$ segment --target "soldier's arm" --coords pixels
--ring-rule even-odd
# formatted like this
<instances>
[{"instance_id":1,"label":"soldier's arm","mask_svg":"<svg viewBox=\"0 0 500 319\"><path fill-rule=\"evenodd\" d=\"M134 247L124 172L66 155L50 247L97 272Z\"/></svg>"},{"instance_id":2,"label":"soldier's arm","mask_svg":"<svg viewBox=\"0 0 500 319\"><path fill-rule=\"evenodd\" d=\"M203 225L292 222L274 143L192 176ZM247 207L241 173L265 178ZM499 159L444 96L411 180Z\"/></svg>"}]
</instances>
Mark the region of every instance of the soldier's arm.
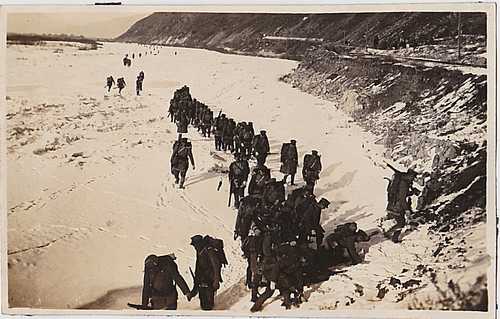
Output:
<instances>
[{"instance_id":1,"label":"soldier's arm","mask_svg":"<svg viewBox=\"0 0 500 319\"><path fill-rule=\"evenodd\" d=\"M192 152L192 150L190 147L188 154L190 161L193 167L195 166L194 159Z\"/></svg>"},{"instance_id":2,"label":"soldier's arm","mask_svg":"<svg viewBox=\"0 0 500 319\"><path fill-rule=\"evenodd\" d=\"M187 284L184 279L179 272L176 264L173 264L172 267L173 278L175 282L179 287L184 295L187 295L190 291Z\"/></svg>"},{"instance_id":3,"label":"soldier's arm","mask_svg":"<svg viewBox=\"0 0 500 319\"><path fill-rule=\"evenodd\" d=\"M145 268L144 273L143 285L142 296L142 304L143 306L147 306L149 304L149 300L151 296L151 284L150 280L149 271L148 272Z\"/></svg>"}]
</instances>

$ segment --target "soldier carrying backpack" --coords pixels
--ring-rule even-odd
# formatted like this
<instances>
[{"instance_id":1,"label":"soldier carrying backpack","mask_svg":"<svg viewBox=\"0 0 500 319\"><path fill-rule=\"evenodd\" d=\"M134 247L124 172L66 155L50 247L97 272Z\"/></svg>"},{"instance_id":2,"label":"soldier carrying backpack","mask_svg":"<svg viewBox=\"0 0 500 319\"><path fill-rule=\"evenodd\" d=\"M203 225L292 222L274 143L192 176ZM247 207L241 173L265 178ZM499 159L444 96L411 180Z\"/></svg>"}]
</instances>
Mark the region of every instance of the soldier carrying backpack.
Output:
<instances>
[{"instance_id":1,"label":"soldier carrying backpack","mask_svg":"<svg viewBox=\"0 0 500 319\"><path fill-rule=\"evenodd\" d=\"M274 178L270 178L265 184L263 191L263 202L265 206L272 207L276 207L285 200L285 190L283 181L278 181Z\"/></svg>"},{"instance_id":2,"label":"soldier carrying backpack","mask_svg":"<svg viewBox=\"0 0 500 319\"><path fill-rule=\"evenodd\" d=\"M307 185L313 188L314 190L314 186L319 177L320 172L322 168L321 159L316 150L312 150L311 154L306 154L304 157L302 173L303 174L303 178Z\"/></svg>"},{"instance_id":3,"label":"soldier carrying backpack","mask_svg":"<svg viewBox=\"0 0 500 319\"><path fill-rule=\"evenodd\" d=\"M315 237L316 249L319 250L322 244L324 236L325 231L321 225L320 221L321 219L321 211L329 206L330 203L327 199L323 198L318 202L316 200L312 195L308 200L304 201L297 209L297 213L299 234L299 241L305 243L309 243L310 237Z\"/></svg>"},{"instance_id":4,"label":"soldier carrying backpack","mask_svg":"<svg viewBox=\"0 0 500 319\"><path fill-rule=\"evenodd\" d=\"M253 154L257 160L257 164L260 165L264 165L268 154L270 150L269 142L265 130L261 130L260 135L256 135L253 140L252 146L253 152Z\"/></svg>"},{"instance_id":5,"label":"soldier carrying backpack","mask_svg":"<svg viewBox=\"0 0 500 319\"><path fill-rule=\"evenodd\" d=\"M106 85L108 89L108 91L109 93L112 87L115 83L115 81L113 77L112 76L108 76L110 77L107 77L107 83Z\"/></svg>"},{"instance_id":6,"label":"soldier carrying backpack","mask_svg":"<svg viewBox=\"0 0 500 319\"><path fill-rule=\"evenodd\" d=\"M389 164L388 167L392 169L394 173L388 184L387 191L388 196L387 199L387 219L393 219L396 221L396 225L395 225L385 232L385 236L395 242L399 242L401 233L403 228L406 224L406 219L405 215L411 213L411 205L410 198L413 194L417 195L420 193L417 189L413 187L413 182L417 175L415 171L409 168L406 173L398 170Z\"/></svg>"},{"instance_id":7,"label":"soldier carrying backpack","mask_svg":"<svg viewBox=\"0 0 500 319\"><path fill-rule=\"evenodd\" d=\"M248 192L251 195L258 195L263 193L264 187L266 182L271 178L271 174L269 168L268 168L264 165L258 165L253 169L251 178L249 183Z\"/></svg>"},{"instance_id":8,"label":"soldier carrying backpack","mask_svg":"<svg viewBox=\"0 0 500 319\"><path fill-rule=\"evenodd\" d=\"M255 134L252 122L248 122L243 128L242 136L241 138L243 153L249 158L252 154L252 145L253 139Z\"/></svg>"},{"instance_id":9,"label":"soldier carrying backpack","mask_svg":"<svg viewBox=\"0 0 500 319\"><path fill-rule=\"evenodd\" d=\"M179 188L184 188L184 184L186 175L189 165L189 161L190 161L194 171L195 165L193 156L192 151L192 147L191 142L188 141L187 138L182 138L174 143L171 158L171 171L175 178L175 183L179 184Z\"/></svg>"},{"instance_id":10,"label":"soldier carrying backpack","mask_svg":"<svg viewBox=\"0 0 500 319\"><path fill-rule=\"evenodd\" d=\"M234 193L235 203L234 205L237 210L240 203L240 198L244 197L244 192L246 185L249 173L249 165L247 160L242 157L240 153L235 153L234 155L235 161L230 164L228 174L230 186L230 196Z\"/></svg>"},{"instance_id":11,"label":"soldier carrying backpack","mask_svg":"<svg viewBox=\"0 0 500 319\"><path fill-rule=\"evenodd\" d=\"M357 264L363 261L364 256L360 256L359 252L356 248L356 243L361 242L369 241L370 237L363 231L357 229L357 224L353 222L343 224L339 225L335 228L334 232L328 235L325 240L332 252L332 256L336 264L346 261L349 261L352 265Z\"/></svg>"},{"instance_id":12,"label":"soldier carrying backpack","mask_svg":"<svg viewBox=\"0 0 500 319\"><path fill-rule=\"evenodd\" d=\"M291 139L290 143L283 143L281 150L281 155L280 159L281 163L280 171L284 174L283 180L286 184L286 181L289 174L291 177L291 185L295 185L294 180L297 169L298 163L298 157L296 145L296 141Z\"/></svg>"},{"instance_id":13,"label":"soldier carrying backpack","mask_svg":"<svg viewBox=\"0 0 500 319\"><path fill-rule=\"evenodd\" d=\"M125 81L123 77L121 77L117 79L117 85L119 90L119 94L121 94L121 92L126 85Z\"/></svg>"},{"instance_id":14,"label":"soldier carrying backpack","mask_svg":"<svg viewBox=\"0 0 500 319\"><path fill-rule=\"evenodd\" d=\"M159 309L176 310L178 295L176 285L180 288L184 295L191 299L189 296L190 291L184 279L180 274L176 263L175 262L175 255L172 254L163 256L149 255L145 260L144 277L144 281L142 293L142 307L147 310L150 303L151 305L150 309Z\"/></svg>"},{"instance_id":15,"label":"soldier carrying backpack","mask_svg":"<svg viewBox=\"0 0 500 319\"><path fill-rule=\"evenodd\" d=\"M193 290L186 296L190 299L199 294L200 304L202 310L212 310L214 306L214 299L216 291L218 290L222 281L221 272L221 268L228 264L223 248L223 241L209 236L194 235L196 236L191 237L191 245L196 249L196 265L194 275L192 272L194 283Z\"/></svg>"}]
</instances>

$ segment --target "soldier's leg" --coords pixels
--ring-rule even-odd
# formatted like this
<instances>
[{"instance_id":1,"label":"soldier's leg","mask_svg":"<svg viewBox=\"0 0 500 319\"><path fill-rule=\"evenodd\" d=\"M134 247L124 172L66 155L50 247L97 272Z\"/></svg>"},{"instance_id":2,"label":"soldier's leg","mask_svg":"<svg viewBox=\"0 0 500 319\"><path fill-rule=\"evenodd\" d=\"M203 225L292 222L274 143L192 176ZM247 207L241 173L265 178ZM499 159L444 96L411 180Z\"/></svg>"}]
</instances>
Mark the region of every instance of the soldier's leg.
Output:
<instances>
[{"instance_id":1,"label":"soldier's leg","mask_svg":"<svg viewBox=\"0 0 500 319\"><path fill-rule=\"evenodd\" d=\"M291 291L288 289L280 289L280 294L282 295L284 299L282 305L283 306L288 310L289 309L291 309Z\"/></svg>"},{"instance_id":2,"label":"soldier's leg","mask_svg":"<svg viewBox=\"0 0 500 319\"><path fill-rule=\"evenodd\" d=\"M294 181L295 177L295 173L293 174L291 174L291 185L295 185Z\"/></svg>"},{"instance_id":3,"label":"soldier's leg","mask_svg":"<svg viewBox=\"0 0 500 319\"><path fill-rule=\"evenodd\" d=\"M200 305L202 310L212 310L214 306L214 298L215 292L212 288L208 287L203 287L199 289L199 293Z\"/></svg>"},{"instance_id":4,"label":"soldier's leg","mask_svg":"<svg viewBox=\"0 0 500 319\"><path fill-rule=\"evenodd\" d=\"M211 135L211 126L209 125L207 126L208 134L209 139Z\"/></svg>"},{"instance_id":5,"label":"soldier's leg","mask_svg":"<svg viewBox=\"0 0 500 319\"><path fill-rule=\"evenodd\" d=\"M180 183L179 188L184 188L184 184L186 175L186 170L182 170L180 173Z\"/></svg>"},{"instance_id":6,"label":"soldier's leg","mask_svg":"<svg viewBox=\"0 0 500 319\"><path fill-rule=\"evenodd\" d=\"M179 169L178 171L177 169L173 171L175 179L175 184L178 184L179 182Z\"/></svg>"},{"instance_id":7,"label":"soldier's leg","mask_svg":"<svg viewBox=\"0 0 500 319\"><path fill-rule=\"evenodd\" d=\"M240 198L244 197L243 196L244 189L242 188L236 188L234 195L235 195L235 208L237 208L238 210L240 203Z\"/></svg>"},{"instance_id":8,"label":"soldier's leg","mask_svg":"<svg viewBox=\"0 0 500 319\"><path fill-rule=\"evenodd\" d=\"M177 308L177 294L173 293L175 294L169 295L171 296L166 297L166 310L176 310Z\"/></svg>"}]
</instances>

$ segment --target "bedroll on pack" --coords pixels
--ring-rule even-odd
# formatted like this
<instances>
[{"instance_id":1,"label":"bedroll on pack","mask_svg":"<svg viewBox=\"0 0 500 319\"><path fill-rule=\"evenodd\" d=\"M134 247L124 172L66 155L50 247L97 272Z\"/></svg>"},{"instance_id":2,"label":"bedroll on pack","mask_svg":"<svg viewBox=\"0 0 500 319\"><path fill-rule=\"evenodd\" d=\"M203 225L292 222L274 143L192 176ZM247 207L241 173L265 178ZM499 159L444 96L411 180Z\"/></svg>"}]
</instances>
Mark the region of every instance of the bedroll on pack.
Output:
<instances>
[{"instance_id":1,"label":"bedroll on pack","mask_svg":"<svg viewBox=\"0 0 500 319\"><path fill-rule=\"evenodd\" d=\"M222 239L215 238L208 235L205 236L205 241L209 247L213 248L216 251L219 261L222 266L226 266L228 263L224 250L224 246L223 241Z\"/></svg>"}]
</instances>

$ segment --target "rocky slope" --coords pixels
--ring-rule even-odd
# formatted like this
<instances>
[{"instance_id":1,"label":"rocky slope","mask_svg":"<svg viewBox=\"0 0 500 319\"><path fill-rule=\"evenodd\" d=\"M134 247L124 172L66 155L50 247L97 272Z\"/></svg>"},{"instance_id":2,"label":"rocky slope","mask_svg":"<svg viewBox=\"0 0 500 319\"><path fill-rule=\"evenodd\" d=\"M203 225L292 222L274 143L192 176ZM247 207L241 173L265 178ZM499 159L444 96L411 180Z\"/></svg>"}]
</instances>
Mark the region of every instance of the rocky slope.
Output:
<instances>
[{"instance_id":1,"label":"rocky slope","mask_svg":"<svg viewBox=\"0 0 500 319\"><path fill-rule=\"evenodd\" d=\"M371 45L375 35L379 36L381 48L397 46L403 38L408 44L430 44L444 37L456 36L457 16L451 13L428 13L421 12L403 13L348 13L326 14L278 14L244 13L223 14L215 13L173 13L157 12L137 22L126 32L115 40L128 42L151 43L211 49L263 55L281 55L289 57L302 57L303 52L316 42L270 38L264 38L267 36L323 39L323 43L347 43L357 46ZM478 13L462 13L462 34L485 36L486 32L486 15Z\"/></svg>"},{"instance_id":2,"label":"rocky slope","mask_svg":"<svg viewBox=\"0 0 500 319\"><path fill-rule=\"evenodd\" d=\"M335 102L338 108L351 114L354 119L367 130L379 137L376 143L385 146L383 156L388 160L398 162L401 167L411 167L422 173L419 183L423 193L414 202L413 224L416 229L424 227L430 238L435 240L431 258L433 263L440 264L455 261L448 266L450 273L462 268L464 276L471 276L471 281L463 292L450 280L447 287L436 289L442 297L434 298L433 308L438 299L444 309L477 309L484 305L486 294L485 272L476 269L465 271L467 262L489 259L484 251L477 253L472 234L486 225L486 75L460 70L450 70L440 66L406 64L386 58L360 57L343 56L329 50L311 50L296 70L281 79L300 89ZM476 299L467 305L458 306L456 302L467 294ZM427 301L418 300L408 307L421 309L431 307ZM385 285L401 288L401 281L391 278ZM435 274L430 276L429 284L436 280ZM415 273L421 273L424 266L420 265L421 270L415 269ZM451 266L459 260L458 265Z\"/></svg>"}]
</instances>

